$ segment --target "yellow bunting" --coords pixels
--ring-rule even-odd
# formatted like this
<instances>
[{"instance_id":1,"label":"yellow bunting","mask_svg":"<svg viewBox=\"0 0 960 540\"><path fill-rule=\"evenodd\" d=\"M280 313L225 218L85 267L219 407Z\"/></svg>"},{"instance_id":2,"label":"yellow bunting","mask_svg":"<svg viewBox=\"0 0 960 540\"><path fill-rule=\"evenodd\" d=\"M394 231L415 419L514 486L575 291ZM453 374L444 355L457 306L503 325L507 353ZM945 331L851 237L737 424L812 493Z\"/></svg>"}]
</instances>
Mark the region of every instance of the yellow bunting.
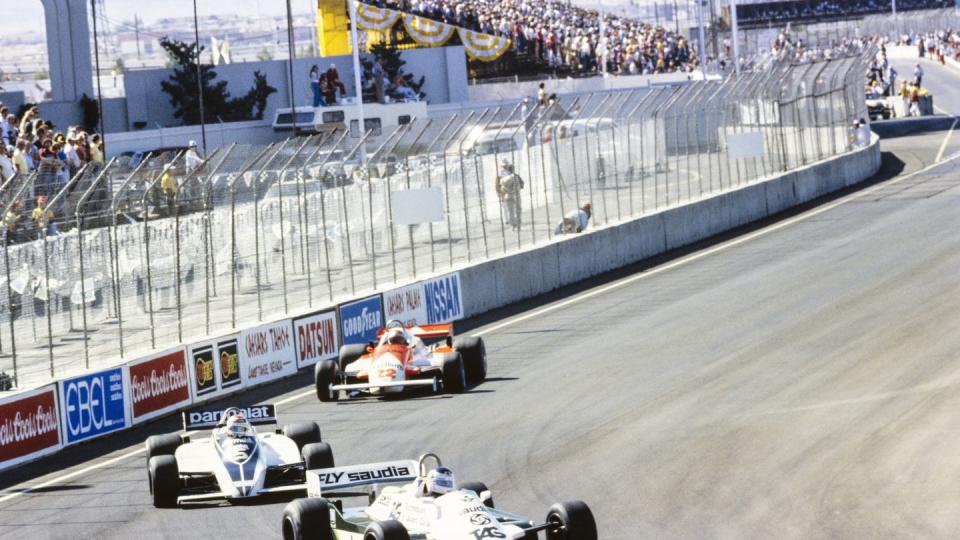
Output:
<instances>
[{"instance_id":1,"label":"yellow bunting","mask_svg":"<svg viewBox=\"0 0 960 540\"><path fill-rule=\"evenodd\" d=\"M424 18L409 14L404 14L404 22L407 32L416 43L422 46L439 46L444 44L450 39L457 28L451 25L445 23Z\"/></svg>"},{"instance_id":2,"label":"yellow bunting","mask_svg":"<svg viewBox=\"0 0 960 540\"><path fill-rule=\"evenodd\" d=\"M480 61L489 62L496 60L506 53L512 43L508 38L481 33L468 30L462 28L458 28L460 37L466 52L471 59Z\"/></svg>"}]
</instances>

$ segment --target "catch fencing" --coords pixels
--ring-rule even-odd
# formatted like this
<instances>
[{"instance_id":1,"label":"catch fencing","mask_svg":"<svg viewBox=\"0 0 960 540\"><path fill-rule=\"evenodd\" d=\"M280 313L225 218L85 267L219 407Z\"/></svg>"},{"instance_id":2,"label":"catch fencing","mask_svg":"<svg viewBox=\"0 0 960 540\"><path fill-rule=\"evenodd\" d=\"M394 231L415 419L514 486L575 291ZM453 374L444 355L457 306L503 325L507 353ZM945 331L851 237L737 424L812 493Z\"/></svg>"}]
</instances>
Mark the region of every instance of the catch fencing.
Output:
<instances>
[{"instance_id":1,"label":"catch fencing","mask_svg":"<svg viewBox=\"0 0 960 540\"><path fill-rule=\"evenodd\" d=\"M149 155L136 164L121 159L82 170L66 183L36 174L12 179L3 186L3 268L0 272L0 370L12 374L20 388L34 387L83 370L107 366L152 351L311 310L463 265L550 242L569 233L561 224L586 202L592 203L591 227L621 222L739 188L764 178L847 152L856 144L849 126L866 113L862 88L866 54L800 65L774 64L722 80L584 95L544 106L518 105L467 112L444 118L416 119L393 130L367 131L362 137L347 130L297 137L266 146L229 145L196 166L180 154ZM495 187L509 165L523 181L514 202L504 202ZM51 193L32 217L34 195Z\"/></svg>"}]
</instances>

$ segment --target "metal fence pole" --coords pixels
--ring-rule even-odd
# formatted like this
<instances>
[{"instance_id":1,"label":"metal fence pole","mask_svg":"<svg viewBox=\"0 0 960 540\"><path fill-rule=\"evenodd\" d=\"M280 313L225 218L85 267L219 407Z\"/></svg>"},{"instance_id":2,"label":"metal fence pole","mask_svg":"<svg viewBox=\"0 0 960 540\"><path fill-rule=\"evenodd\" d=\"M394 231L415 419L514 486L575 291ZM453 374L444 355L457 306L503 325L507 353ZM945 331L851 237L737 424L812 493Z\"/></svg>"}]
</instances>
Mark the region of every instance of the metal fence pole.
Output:
<instances>
[{"instance_id":1,"label":"metal fence pole","mask_svg":"<svg viewBox=\"0 0 960 540\"><path fill-rule=\"evenodd\" d=\"M272 143L265 147L258 153L235 174L230 180L229 190L230 194L230 221L231 243L231 262L230 266L231 284L231 328L237 328L237 318L236 314L237 306L237 292L239 276L237 271L238 267L238 256L236 226L236 183L246 175L276 144Z\"/></svg>"},{"instance_id":2,"label":"metal fence pole","mask_svg":"<svg viewBox=\"0 0 960 540\"><path fill-rule=\"evenodd\" d=\"M443 126L435 138L427 146L424 156L426 160L425 166L427 171L428 187L433 188L432 175L432 158L435 146L444 136L449 128L458 118L458 114L453 114ZM450 260L452 265L452 244L450 241L450 225L449 190L445 181L444 188L444 213L446 217L448 239L447 237L447 243L450 250ZM429 226L430 230L431 254L431 273L436 273L436 255L434 233L434 225L432 221ZM446 168L445 149L443 149L444 161L444 171Z\"/></svg>"},{"instance_id":3,"label":"metal fence pole","mask_svg":"<svg viewBox=\"0 0 960 540\"><path fill-rule=\"evenodd\" d=\"M292 139L287 139L282 143L266 162L252 178L254 202L253 200L255 260L255 273L258 317L257 321L263 321L263 307L262 280L260 260L260 248L261 224L259 216L260 210L260 192L261 186L264 182L265 172L268 167L273 164L274 160L283 150ZM265 271L268 262L265 255L264 266Z\"/></svg>"},{"instance_id":4,"label":"metal fence pole","mask_svg":"<svg viewBox=\"0 0 960 540\"><path fill-rule=\"evenodd\" d=\"M14 386L19 386L19 380L18 361L16 345L15 316L14 317L13 294L11 282L9 255L9 224L5 223L2 229L2 237L4 249L4 261L6 277L6 285L9 313L10 344L12 357L12 363ZM33 185L34 180L37 175L34 173L25 180L17 191L3 207L3 214L4 220L10 212L15 203L22 197L27 187Z\"/></svg>"},{"instance_id":5,"label":"metal fence pole","mask_svg":"<svg viewBox=\"0 0 960 540\"><path fill-rule=\"evenodd\" d=\"M278 189L278 207L280 231L281 253L281 267L282 293L284 310L284 314L289 314L287 269L286 260L286 231L284 226L283 211L283 176L285 172L304 148L315 138L312 135L305 138L303 142L289 159L279 170L276 184Z\"/></svg>"},{"instance_id":6,"label":"metal fence pole","mask_svg":"<svg viewBox=\"0 0 960 540\"><path fill-rule=\"evenodd\" d=\"M416 136L410 146L410 148L405 154L405 168L406 186L407 190L411 190L410 171L410 165L409 160L410 154L416 146L423 135L433 122L429 119L427 119L423 129ZM413 277L415 279L417 274L416 257L416 251L414 243L413 229L414 225L407 225L408 239L410 246L411 257ZM434 247L431 242L431 253ZM415 121L407 125L412 125Z\"/></svg>"},{"instance_id":7,"label":"metal fence pole","mask_svg":"<svg viewBox=\"0 0 960 540\"><path fill-rule=\"evenodd\" d=\"M147 185L141 200L141 206L143 210L144 218L144 249L146 265L147 291L150 338L151 349L156 349L155 318L153 300L153 290L152 267L150 255L150 238L149 221L150 209L148 205L148 199L162 177L167 171L167 165L172 168L172 164L179 160L183 152L178 152L172 161L165 165Z\"/></svg>"}]
</instances>

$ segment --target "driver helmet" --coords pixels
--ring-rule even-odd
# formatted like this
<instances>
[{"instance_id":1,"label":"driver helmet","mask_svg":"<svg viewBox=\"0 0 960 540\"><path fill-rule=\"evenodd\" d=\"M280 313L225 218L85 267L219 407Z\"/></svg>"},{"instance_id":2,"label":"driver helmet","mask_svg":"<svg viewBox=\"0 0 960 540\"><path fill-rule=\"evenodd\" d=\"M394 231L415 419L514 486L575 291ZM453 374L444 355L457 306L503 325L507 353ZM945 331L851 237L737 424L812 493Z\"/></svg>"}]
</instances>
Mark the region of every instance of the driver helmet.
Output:
<instances>
[{"instance_id":1,"label":"driver helmet","mask_svg":"<svg viewBox=\"0 0 960 540\"><path fill-rule=\"evenodd\" d=\"M252 427L248 420L241 414L238 413L230 416L227 420L224 427L224 433L231 438L237 438L249 436L252 434Z\"/></svg>"},{"instance_id":2,"label":"driver helmet","mask_svg":"<svg viewBox=\"0 0 960 540\"><path fill-rule=\"evenodd\" d=\"M407 341L406 337L402 328L393 328L387 332L385 341L390 344L401 345L407 345Z\"/></svg>"},{"instance_id":3,"label":"driver helmet","mask_svg":"<svg viewBox=\"0 0 960 540\"><path fill-rule=\"evenodd\" d=\"M385 326L384 325L385 330L400 329L402 330L404 327L403 323L398 320L394 319L387 322Z\"/></svg>"},{"instance_id":4,"label":"driver helmet","mask_svg":"<svg viewBox=\"0 0 960 540\"><path fill-rule=\"evenodd\" d=\"M425 491L430 495L437 496L452 492L455 484L453 471L446 467L440 466L428 472L424 487Z\"/></svg>"}]
</instances>

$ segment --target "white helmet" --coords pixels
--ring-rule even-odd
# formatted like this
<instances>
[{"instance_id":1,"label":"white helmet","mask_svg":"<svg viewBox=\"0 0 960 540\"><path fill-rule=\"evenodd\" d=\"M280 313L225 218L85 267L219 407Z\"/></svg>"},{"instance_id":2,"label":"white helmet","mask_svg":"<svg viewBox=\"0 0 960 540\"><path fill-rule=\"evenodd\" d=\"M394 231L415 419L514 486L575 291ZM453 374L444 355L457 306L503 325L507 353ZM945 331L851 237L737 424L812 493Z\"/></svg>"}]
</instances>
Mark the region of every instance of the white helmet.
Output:
<instances>
[{"instance_id":1,"label":"white helmet","mask_svg":"<svg viewBox=\"0 0 960 540\"><path fill-rule=\"evenodd\" d=\"M228 437L237 438L251 436L253 432L252 426L246 418L241 413L237 413L230 416L226 421L223 431Z\"/></svg>"},{"instance_id":2,"label":"white helmet","mask_svg":"<svg viewBox=\"0 0 960 540\"><path fill-rule=\"evenodd\" d=\"M439 466L431 471L427 474L425 485L425 491L431 495L437 496L452 492L455 484L453 470L443 466Z\"/></svg>"}]
</instances>

